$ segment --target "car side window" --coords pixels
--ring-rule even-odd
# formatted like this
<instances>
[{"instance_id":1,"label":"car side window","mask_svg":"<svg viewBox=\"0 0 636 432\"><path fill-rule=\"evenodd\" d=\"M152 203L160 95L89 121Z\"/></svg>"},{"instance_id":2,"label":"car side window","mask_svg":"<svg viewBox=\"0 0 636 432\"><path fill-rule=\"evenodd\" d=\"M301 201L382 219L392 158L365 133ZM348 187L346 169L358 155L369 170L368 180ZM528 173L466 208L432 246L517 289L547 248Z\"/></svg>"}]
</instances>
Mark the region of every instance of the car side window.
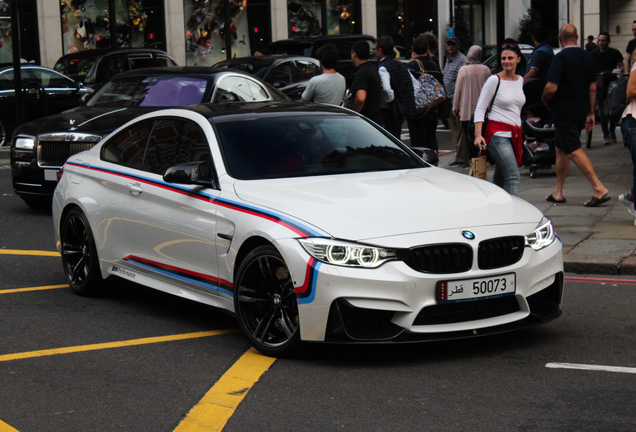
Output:
<instances>
[{"instance_id":1,"label":"car side window","mask_svg":"<svg viewBox=\"0 0 636 432\"><path fill-rule=\"evenodd\" d=\"M50 71L39 69L30 69L31 73L34 75L35 79L42 87L46 88L69 89L73 90L76 88L74 82L63 76L59 74Z\"/></svg>"},{"instance_id":2,"label":"car side window","mask_svg":"<svg viewBox=\"0 0 636 432\"><path fill-rule=\"evenodd\" d=\"M230 102L249 101L253 101L252 91L247 80L243 77L231 76L227 76L220 79L218 83L213 102L217 103L220 102Z\"/></svg>"},{"instance_id":3,"label":"car side window","mask_svg":"<svg viewBox=\"0 0 636 432\"><path fill-rule=\"evenodd\" d=\"M104 59L99 63L97 75L97 81L100 82L106 81L115 75L121 72L128 70L125 60L122 56L111 56Z\"/></svg>"},{"instance_id":4,"label":"car side window","mask_svg":"<svg viewBox=\"0 0 636 432\"><path fill-rule=\"evenodd\" d=\"M127 59L129 68L131 70L143 68L149 68L155 66L153 59L152 54L137 54L133 55L129 55Z\"/></svg>"},{"instance_id":5,"label":"car side window","mask_svg":"<svg viewBox=\"0 0 636 432\"><path fill-rule=\"evenodd\" d=\"M171 59L167 57L160 56L155 58L155 66L158 67L173 67L178 65Z\"/></svg>"},{"instance_id":6,"label":"car side window","mask_svg":"<svg viewBox=\"0 0 636 432\"><path fill-rule=\"evenodd\" d=\"M15 90L15 84L13 70L7 70L0 74L0 90ZM23 88L30 78L26 70L22 69L21 72L21 79Z\"/></svg>"},{"instance_id":7,"label":"car side window","mask_svg":"<svg viewBox=\"0 0 636 432\"><path fill-rule=\"evenodd\" d=\"M295 60L296 66L294 70L295 74L293 82L305 81L321 73L320 67L314 63L310 61L304 60Z\"/></svg>"},{"instance_id":8,"label":"car side window","mask_svg":"<svg viewBox=\"0 0 636 432\"><path fill-rule=\"evenodd\" d=\"M149 121L138 123L131 127L119 133L103 146L101 156L102 160L140 170L142 169L144 154L147 142L153 127L154 121Z\"/></svg>"},{"instance_id":9,"label":"car side window","mask_svg":"<svg viewBox=\"0 0 636 432\"><path fill-rule=\"evenodd\" d=\"M262 101L270 99L269 95L265 89L257 82L250 79L246 79L250 88L252 96L252 101Z\"/></svg>"},{"instance_id":10,"label":"car side window","mask_svg":"<svg viewBox=\"0 0 636 432\"><path fill-rule=\"evenodd\" d=\"M292 67L293 65L291 61L287 61L279 64L272 68L267 75L265 81L270 84L273 84L278 81L283 81L287 86L293 82L293 74Z\"/></svg>"},{"instance_id":11,"label":"car side window","mask_svg":"<svg viewBox=\"0 0 636 432\"><path fill-rule=\"evenodd\" d=\"M181 164L190 162L209 161L211 157L208 142L202 130L194 123L176 119L161 119L156 122L148 142L143 164L143 170L162 176L168 168Z\"/></svg>"}]
</instances>

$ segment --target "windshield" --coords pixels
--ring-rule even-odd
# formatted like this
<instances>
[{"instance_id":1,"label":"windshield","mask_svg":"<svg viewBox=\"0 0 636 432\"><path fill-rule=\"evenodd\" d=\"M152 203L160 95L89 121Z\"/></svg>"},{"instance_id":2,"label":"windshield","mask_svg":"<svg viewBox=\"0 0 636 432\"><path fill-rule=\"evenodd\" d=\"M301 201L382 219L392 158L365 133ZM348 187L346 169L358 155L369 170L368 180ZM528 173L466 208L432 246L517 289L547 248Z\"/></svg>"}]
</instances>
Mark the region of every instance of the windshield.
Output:
<instances>
[{"instance_id":1,"label":"windshield","mask_svg":"<svg viewBox=\"0 0 636 432\"><path fill-rule=\"evenodd\" d=\"M360 117L348 115L313 114L295 116L248 119L220 120L215 123L227 169L231 176L238 179L257 179L339 174L419 168L427 166L421 159L406 150L404 145L398 143L386 135L379 129Z\"/></svg>"},{"instance_id":2,"label":"windshield","mask_svg":"<svg viewBox=\"0 0 636 432\"><path fill-rule=\"evenodd\" d=\"M87 102L87 106L98 107L126 107L149 106L182 106L201 103L209 82L206 78L184 76L167 75L146 77L139 76L119 78L109 81Z\"/></svg>"}]
</instances>

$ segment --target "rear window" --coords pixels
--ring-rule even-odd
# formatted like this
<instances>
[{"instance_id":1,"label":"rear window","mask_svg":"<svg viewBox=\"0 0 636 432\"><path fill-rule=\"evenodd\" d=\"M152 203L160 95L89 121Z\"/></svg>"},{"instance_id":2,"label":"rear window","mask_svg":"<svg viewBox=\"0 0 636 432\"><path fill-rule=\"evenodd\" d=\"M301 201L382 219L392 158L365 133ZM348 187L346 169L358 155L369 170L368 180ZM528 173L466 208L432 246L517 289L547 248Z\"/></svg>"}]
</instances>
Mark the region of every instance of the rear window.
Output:
<instances>
[{"instance_id":1,"label":"rear window","mask_svg":"<svg viewBox=\"0 0 636 432\"><path fill-rule=\"evenodd\" d=\"M345 115L313 115L308 115L247 119L242 117L238 120L220 120L215 122L227 170L234 178L248 180L274 178L340 174L420 168L427 166L421 159L407 151L403 145L390 138L379 129L360 117Z\"/></svg>"},{"instance_id":2,"label":"rear window","mask_svg":"<svg viewBox=\"0 0 636 432\"><path fill-rule=\"evenodd\" d=\"M95 58L82 57L80 58L65 58L58 60L54 67L54 70L79 81L83 81L85 77L95 61Z\"/></svg>"},{"instance_id":3,"label":"rear window","mask_svg":"<svg viewBox=\"0 0 636 432\"><path fill-rule=\"evenodd\" d=\"M170 106L182 106L201 103L209 82L204 78L182 76L167 75L163 76L116 78L105 84L88 102L86 106L103 107Z\"/></svg>"},{"instance_id":4,"label":"rear window","mask_svg":"<svg viewBox=\"0 0 636 432\"><path fill-rule=\"evenodd\" d=\"M283 54L303 56L310 56L312 49L312 43L309 42L305 43L280 43L276 42L269 45L266 51L267 55L279 54Z\"/></svg>"}]
</instances>

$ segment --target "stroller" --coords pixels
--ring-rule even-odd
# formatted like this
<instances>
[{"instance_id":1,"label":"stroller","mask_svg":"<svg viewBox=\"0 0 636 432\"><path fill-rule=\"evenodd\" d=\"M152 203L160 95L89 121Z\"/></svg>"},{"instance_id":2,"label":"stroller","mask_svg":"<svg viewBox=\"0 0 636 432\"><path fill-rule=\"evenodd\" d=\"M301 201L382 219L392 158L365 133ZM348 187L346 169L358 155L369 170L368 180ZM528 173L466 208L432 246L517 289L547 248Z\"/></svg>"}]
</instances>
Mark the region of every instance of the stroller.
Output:
<instances>
[{"instance_id":1,"label":"stroller","mask_svg":"<svg viewBox=\"0 0 636 432\"><path fill-rule=\"evenodd\" d=\"M551 113L540 99L545 83L538 80L524 85L524 91L527 101L522 111L522 132L524 139L523 147L522 164L529 168L529 174L531 178L535 178L539 169L551 168L556 162L556 153L553 141L555 134L555 129L551 117Z\"/></svg>"}]
</instances>

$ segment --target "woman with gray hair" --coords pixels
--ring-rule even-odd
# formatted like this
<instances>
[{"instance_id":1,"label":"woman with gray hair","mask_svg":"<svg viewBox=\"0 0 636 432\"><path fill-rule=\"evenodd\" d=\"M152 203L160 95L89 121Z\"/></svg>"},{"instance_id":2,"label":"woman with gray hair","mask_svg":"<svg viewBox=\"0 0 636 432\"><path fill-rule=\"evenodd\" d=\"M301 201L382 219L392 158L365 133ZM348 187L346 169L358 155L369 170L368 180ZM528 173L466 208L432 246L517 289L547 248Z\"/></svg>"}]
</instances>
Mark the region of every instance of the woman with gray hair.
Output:
<instances>
[{"instance_id":1,"label":"woman with gray hair","mask_svg":"<svg viewBox=\"0 0 636 432\"><path fill-rule=\"evenodd\" d=\"M483 86L486 81L491 75L489 68L481 63L482 49L479 45L473 45L468 51L464 65L459 70L453 102L453 110L456 116L460 119L463 131L466 135L466 146L460 146L455 158L457 165L462 164L464 168L469 167L470 156L472 151L471 146L467 143L473 143L474 137L469 134L468 128L471 117L475 111L478 100Z\"/></svg>"}]
</instances>

